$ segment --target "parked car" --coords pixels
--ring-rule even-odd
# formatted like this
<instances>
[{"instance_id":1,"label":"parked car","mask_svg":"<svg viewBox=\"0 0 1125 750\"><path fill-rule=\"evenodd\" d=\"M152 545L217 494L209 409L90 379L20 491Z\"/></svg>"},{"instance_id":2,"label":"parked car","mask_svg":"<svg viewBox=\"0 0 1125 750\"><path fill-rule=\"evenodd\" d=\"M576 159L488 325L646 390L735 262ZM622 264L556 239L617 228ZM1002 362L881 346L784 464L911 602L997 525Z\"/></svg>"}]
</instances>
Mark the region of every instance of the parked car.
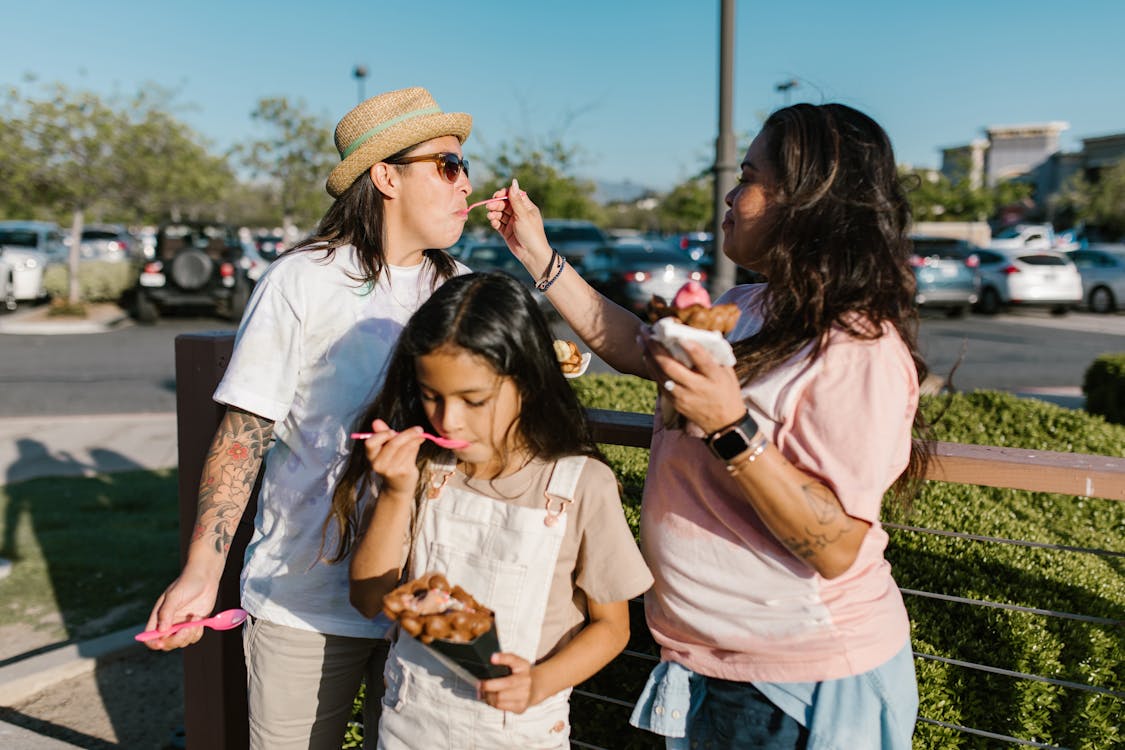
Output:
<instances>
[{"instance_id":1,"label":"parked car","mask_svg":"<svg viewBox=\"0 0 1125 750\"><path fill-rule=\"evenodd\" d=\"M80 259L85 260L92 260L114 262L123 262L131 260L139 255L138 241L126 228L116 225L88 225L82 230L80 245Z\"/></svg>"},{"instance_id":2,"label":"parked car","mask_svg":"<svg viewBox=\"0 0 1125 750\"><path fill-rule=\"evenodd\" d=\"M921 309L944 309L950 317L959 317L978 302L980 282L976 272L980 262L973 246L962 240L937 237L912 236L914 252L910 260L916 280L915 301Z\"/></svg>"},{"instance_id":3,"label":"parked car","mask_svg":"<svg viewBox=\"0 0 1125 750\"><path fill-rule=\"evenodd\" d=\"M1081 277L1075 265L1064 253L1046 250L998 249L990 248L974 248L971 253L976 255L979 263L977 269L980 280L979 300L975 309L984 314L991 315L1001 311L1005 306L1046 307L1056 314L1063 314L1080 303L1083 297Z\"/></svg>"},{"instance_id":4,"label":"parked car","mask_svg":"<svg viewBox=\"0 0 1125 750\"><path fill-rule=\"evenodd\" d=\"M34 302L46 299L47 295L44 279L46 266L53 262L66 261L66 252L58 226L52 222L29 221L2 221L0 225L0 256L10 267L12 275L12 292L17 301Z\"/></svg>"},{"instance_id":5,"label":"parked car","mask_svg":"<svg viewBox=\"0 0 1125 750\"><path fill-rule=\"evenodd\" d=\"M0 310L7 312L15 311L17 305L14 288L14 276L12 266L0 256Z\"/></svg>"},{"instance_id":6,"label":"parked car","mask_svg":"<svg viewBox=\"0 0 1125 750\"><path fill-rule=\"evenodd\" d=\"M238 321L244 312L253 284L241 262L245 249L235 228L221 224L197 223L175 223L161 226L158 231L154 258L143 265L135 292L134 313L139 322L154 323L164 311L171 308L206 308L231 321Z\"/></svg>"},{"instance_id":7,"label":"parked car","mask_svg":"<svg viewBox=\"0 0 1125 750\"><path fill-rule=\"evenodd\" d=\"M548 241L552 248L564 256L571 265L581 272L584 266L587 254L595 250L608 246L613 242L609 235L591 221L568 219L545 219L543 223Z\"/></svg>"},{"instance_id":8,"label":"parked car","mask_svg":"<svg viewBox=\"0 0 1125 750\"><path fill-rule=\"evenodd\" d=\"M671 245L640 240L624 240L615 244L595 249L587 256L584 277L593 286L615 302L639 314L643 314L653 295L659 295L669 302L682 285L688 281L706 282L707 274L688 254Z\"/></svg>"},{"instance_id":9,"label":"parked car","mask_svg":"<svg viewBox=\"0 0 1125 750\"><path fill-rule=\"evenodd\" d=\"M989 249L1006 250L1022 249L1027 250L1047 250L1064 251L1079 249L1079 243L1072 234L1056 234L1051 224L1025 224L1021 223L1004 229L993 237L989 244Z\"/></svg>"},{"instance_id":10,"label":"parked car","mask_svg":"<svg viewBox=\"0 0 1125 750\"><path fill-rule=\"evenodd\" d=\"M679 248L688 254L691 259L702 264L713 263L714 241L713 233L708 232L689 232L674 236L674 242Z\"/></svg>"},{"instance_id":11,"label":"parked car","mask_svg":"<svg viewBox=\"0 0 1125 750\"><path fill-rule=\"evenodd\" d=\"M1083 299L1091 311L1099 313L1110 313L1118 309L1125 301L1125 253L1115 253L1093 247L1088 249L1071 251L1067 254L1077 267L1082 279Z\"/></svg>"},{"instance_id":12,"label":"parked car","mask_svg":"<svg viewBox=\"0 0 1125 750\"><path fill-rule=\"evenodd\" d=\"M67 248L63 241L63 234L55 222L10 220L0 222L0 246L12 246L32 249L44 254L48 263L67 262Z\"/></svg>"},{"instance_id":13,"label":"parked car","mask_svg":"<svg viewBox=\"0 0 1125 750\"><path fill-rule=\"evenodd\" d=\"M463 245L457 259L476 272L503 271L514 277L528 288L540 309L549 320L557 318L558 314L544 293L535 288L535 282L519 260L514 257L504 241L497 239L471 242Z\"/></svg>"},{"instance_id":14,"label":"parked car","mask_svg":"<svg viewBox=\"0 0 1125 750\"><path fill-rule=\"evenodd\" d=\"M278 233L261 233L255 235L253 241L258 254L264 259L271 262L277 258L280 254L286 250L288 246L283 235Z\"/></svg>"}]
</instances>

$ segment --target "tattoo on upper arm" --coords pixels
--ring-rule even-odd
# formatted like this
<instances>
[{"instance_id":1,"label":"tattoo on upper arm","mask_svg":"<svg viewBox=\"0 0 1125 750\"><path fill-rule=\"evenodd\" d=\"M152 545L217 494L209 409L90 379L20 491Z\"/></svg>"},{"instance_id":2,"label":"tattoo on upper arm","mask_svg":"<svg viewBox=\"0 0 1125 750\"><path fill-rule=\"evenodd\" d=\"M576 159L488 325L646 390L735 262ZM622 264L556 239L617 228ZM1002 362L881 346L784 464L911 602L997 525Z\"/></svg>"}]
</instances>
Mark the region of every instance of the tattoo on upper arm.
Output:
<instances>
[{"instance_id":1,"label":"tattoo on upper arm","mask_svg":"<svg viewBox=\"0 0 1125 750\"><path fill-rule=\"evenodd\" d=\"M207 456L201 481L196 525L193 534L193 540L210 539L217 553L224 554L229 550L236 529L256 480L262 458L272 439L274 423L256 415L234 408L228 408Z\"/></svg>"}]
</instances>

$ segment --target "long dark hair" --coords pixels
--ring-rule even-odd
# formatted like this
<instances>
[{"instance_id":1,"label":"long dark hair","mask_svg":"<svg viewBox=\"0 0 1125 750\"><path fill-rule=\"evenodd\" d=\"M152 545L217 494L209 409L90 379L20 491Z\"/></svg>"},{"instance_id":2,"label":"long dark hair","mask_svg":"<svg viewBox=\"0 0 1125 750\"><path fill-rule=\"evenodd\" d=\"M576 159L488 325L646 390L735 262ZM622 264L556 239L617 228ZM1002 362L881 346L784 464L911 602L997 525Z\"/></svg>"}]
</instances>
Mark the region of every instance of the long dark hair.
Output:
<instances>
[{"instance_id":1,"label":"long dark hair","mask_svg":"<svg viewBox=\"0 0 1125 750\"><path fill-rule=\"evenodd\" d=\"M545 318L526 288L506 273L496 272L459 275L446 282L413 314L403 331L390 358L385 381L379 394L355 425L357 430L367 430L375 419L381 419L397 431L417 424L433 431L423 407L415 369L416 358L447 347L463 350L487 363L499 376L513 380L521 399L520 413L513 429L520 446L537 458L551 460L570 455L585 455L604 460L595 443L584 412L574 392L562 374L552 346L553 338ZM345 560L355 539L357 499L370 489L370 471L363 443L355 444L333 495L331 512L325 523L325 537L334 524L339 542L331 563ZM426 441L419 450L418 463L425 486L426 465L443 450Z\"/></svg>"},{"instance_id":2,"label":"long dark hair","mask_svg":"<svg viewBox=\"0 0 1125 750\"><path fill-rule=\"evenodd\" d=\"M917 346L918 315L915 300L916 280L909 261L912 250L908 234L912 212L898 174L890 139L881 127L867 115L841 104L814 105L801 103L774 112L763 126L767 157L774 176L762 243L763 255L756 265L768 281L759 305L764 322L758 333L734 344L739 380L746 384L811 347L811 358L818 358L834 327L863 340L881 337L885 324L893 326L911 353L921 384L929 372ZM918 409L914 421L915 437L910 464L895 488L901 496L912 494L933 450L925 418Z\"/></svg>"},{"instance_id":3,"label":"long dark hair","mask_svg":"<svg viewBox=\"0 0 1125 750\"><path fill-rule=\"evenodd\" d=\"M323 251L326 261L330 260L338 247L351 244L355 248L362 273L354 278L360 284L376 284L386 266L384 197L365 171L335 200L320 221L315 231L296 246L292 252ZM455 272L455 263L450 255L442 249L428 249L423 252L426 259L435 266L437 282L450 278ZM421 144L416 144L382 160L389 162L407 155ZM401 170L407 165L394 165Z\"/></svg>"}]
</instances>

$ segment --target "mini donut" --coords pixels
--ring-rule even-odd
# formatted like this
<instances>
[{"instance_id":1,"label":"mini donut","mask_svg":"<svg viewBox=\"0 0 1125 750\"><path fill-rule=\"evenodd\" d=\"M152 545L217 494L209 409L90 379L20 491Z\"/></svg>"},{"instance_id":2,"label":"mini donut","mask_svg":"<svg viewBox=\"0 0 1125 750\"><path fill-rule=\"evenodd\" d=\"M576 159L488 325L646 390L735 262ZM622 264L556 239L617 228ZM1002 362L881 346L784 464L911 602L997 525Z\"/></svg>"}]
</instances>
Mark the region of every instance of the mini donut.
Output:
<instances>
[{"instance_id":1,"label":"mini donut","mask_svg":"<svg viewBox=\"0 0 1125 750\"><path fill-rule=\"evenodd\" d=\"M409 614L403 613L398 619L398 623L407 633L413 637L418 637L422 632L423 628L423 624L421 620Z\"/></svg>"},{"instance_id":2,"label":"mini donut","mask_svg":"<svg viewBox=\"0 0 1125 750\"><path fill-rule=\"evenodd\" d=\"M430 573L427 583L427 588L431 590L438 590L446 592L449 592L451 587L446 577L440 573L436 572L431 574Z\"/></svg>"},{"instance_id":3,"label":"mini donut","mask_svg":"<svg viewBox=\"0 0 1125 750\"><path fill-rule=\"evenodd\" d=\"M556 358L561 368L564 373L577 373L581 368L581 362L582 358L581 353L576 343L570 340L556 339L553 342L553 347Z\"/></svg>"},{"instance_id":4,"label":"mini donut","mask_svg":"<svg viewBox=\"0 0 1125 750\"><path fill-rule=\"evenodd\" d=\"M445 638L452 632L445 614L435 614L426 617L424 623L424 633L432 638L441 639Z\"/></svg>"}]
</instances>

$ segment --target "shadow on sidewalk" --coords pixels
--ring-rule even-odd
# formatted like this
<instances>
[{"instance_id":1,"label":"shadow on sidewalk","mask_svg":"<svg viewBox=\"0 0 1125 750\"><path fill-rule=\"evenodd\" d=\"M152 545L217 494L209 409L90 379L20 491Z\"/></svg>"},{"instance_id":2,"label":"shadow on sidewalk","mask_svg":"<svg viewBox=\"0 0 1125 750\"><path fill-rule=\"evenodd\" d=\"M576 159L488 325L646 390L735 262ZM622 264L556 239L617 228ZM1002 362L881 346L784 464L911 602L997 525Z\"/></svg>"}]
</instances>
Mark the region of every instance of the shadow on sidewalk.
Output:
<instances>
[{"instance_id":1,"label":"shadow on sidewalk","mask_svg":"<svg viewBox=\"0 0 1125 750\"><path fill-rule=\"evenodd\" d=\"M111 448L90 449L90 461L80 461L67 451L53 451L40 441L20 437L16 442L18 454L7 473L7 484L1 489L7 500L3 515L0 556L12 561L12 574L4 583L17 603L22 589L35 605L15 615L40 626L57 621L65 634L64 641L0 659L4 665L69 644L77 644L78 658L103 656L82 649L90 639L144 620L158 592L153 589L158 578L161 587L175 577L178 566L176 478L174 471L153 472ZM145 712L145 697L122 689L121 683L131 679L115 672L111 655L99 660L82 701L100 703L119 744L85 734L90 731L85 725L65 726L66 711L51 720L38 719L10 708L0 709L0 720L85 748L135 747L129 735L135 732L137 712ZM16 480L31 462L46 475L36 479ZM55 612L44 611L42 588L53 592ZM76 705L68 709L76 714L89 712Z\"/></svg>"}]
</instances>

